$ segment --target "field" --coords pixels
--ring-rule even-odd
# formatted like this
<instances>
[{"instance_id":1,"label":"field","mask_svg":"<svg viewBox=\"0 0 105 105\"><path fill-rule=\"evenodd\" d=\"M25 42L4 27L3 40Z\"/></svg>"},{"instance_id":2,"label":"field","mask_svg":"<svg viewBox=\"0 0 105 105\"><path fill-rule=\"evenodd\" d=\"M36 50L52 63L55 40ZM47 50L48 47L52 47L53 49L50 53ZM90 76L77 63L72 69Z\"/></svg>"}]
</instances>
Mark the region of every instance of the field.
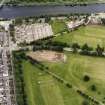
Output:
<instances>
[{"instance_id":1,"label":"field","mask_svg":"<svg viewBox=\"0 0 105 105\"><path fill-rule=\"evenodd\" d=\"M105 59L101 58L97 58L84 56L72 54L65 52L68 58L66 62L67 63L59 62L43 62L43 64L49 67L51 72L52 72L58 75L69 82L70 83L74 86L75 86L84 91L88 94L94 97L100 101L105 101L105 87L104 89L105 83L105 63ZM60 83L55 79L51 76L42 71L35 66L34 66L27 60L22 63L24 81L25 85L25 93L26 91L28 105L77 105L78 102L78 105L84 105L82 104L85 100L85 99L75 92L72 88L70 89L65 86L61 83ZM87 75L90 77L90 81L86 82L83 79L85 75ZM96 86L96 90L94 91L91 90L91 86L94 85ZM90 104L87 105L91 105L91 101Z\"/></svg>"},{"instance_id":2,"label":"field","mask_svg":"<svg viewBox=\"0 0 105 105\"><path fill-rule=\"evenodd\" d=\"M54 62L65 62L66 61L66 57L63 53L59 53L55 51L42 50L42 51L31 52L27 53L27 56L32 57L30 58L34 59L38 61L42 61L41 62L43 61Z\"/></svg>"},{"instance_id":3,"label":"field","mask_svg":"<svg viewBox=\"0 0 105 105\"><path fill-rule=\"evenodd\" d=\"M64 34L59 35L52 40L56 41L63 42L70 44L75 43L75 42L80 44L81 45L85 44L86 43L90 46L95 48L97 45L98 44L99 44L104 47L105 47L105 32L104 30L105 26L97 25L91 25L84 27L80 27L80 28L72 32L66 33L62 33ZM59 28L61 27L63 30L64 25L64 23L60 22L62 23L58 23L61 25L54 24L53 22L52 27L54 31L54 32L56 31L57 33L61 29L56 28L56 27L60 26ZM62 26L62 24L63 26L62 28ZM59 30L56 30L57 29Z\"/></svg>"},{"instance_id":4,"label":"field","mask_svg":"<svg viewBox=\"0 0 105 105\"><path fill-rule=\"evenodd\" d=\"M65 22L66 20L67 22L67 19L63 20L59 20L57 19L53 21L50 21L50 23L52 26L52 27L54 34L56 34L67 28Z\"/></svg>"},{"instance_id":5,"label":"field","mask_svg":"<svg viewBox=\"0 0 105 105\"><path fill-rule=\"evenodd\" d=\"M18 105L23 105L24 101L28 104L24 104L26 105L95 105L90 101L81 96L77 93L73 87L75 87L81 90L90 96L94 97L96 99L101 102L105 103L105 58L99 57L85 56L77 54L73 54L69 52L63 52L66 57L66 61L65 62L59 61L53 62L48 61L52 54L54 58L55 53L46 53L43 56L43 52L40 53L36 51L36 55L32 54L34 53L29 53L35 56L32 57L40 59L42 65L43 64L47 69L47 70L53 73L72 84L73 88L69 88L49 74L44 71L41 71L41 68L39 68L38 64L33 64L29 59L25 59L23 55L25 54L22 54L21 56L17 54L17 57L15 54L15 61L19 60L19 63L15 62L15 71L17 99ZM52 40L60 42L64 42L70 44L76 42L81 45L85 43L94 48L99 44L104 47L105 47L105 32L104 30L105 26L97 25L91 25L84 27L83 26L76 30L69 33L68 32L64 33L62 33L61 34L62 30L66 28L66 24L65 26L64 21L60 21L56 20L56 22L51 23L55 34L58 34L60 31L60 35L59 35L52 39ZM23 87L22 89L20 88ZM23 92L24 89L24 94Z\"/></svg>"},{"instance_id":6,"label":"field","mask_svg":"<svg viewBox=\"0 0 105 105\"><path fill-rule=\"evenodd\" d=\"M93 95L100 100L102 100L102 96L103 98L105 93L104 93L105 77L104 79L105 73L104 66L105 59L101 58L95 58L84 56L79 55L67 54L68 59L66 63L64 64L50 64L48 63L49 66L52 71L69 81L74 85L77 87L78 87L83 90L89 94ZM95 84L97 88L97 92L94 92L90 91L90 88L92 84ZM89 82L84 82L83 79L84 75L88 75L91 78ZM103 93L100 95L98 95L98 92ZM60 69L60 73L59 71Z\"/></svg>"}]
</instances>

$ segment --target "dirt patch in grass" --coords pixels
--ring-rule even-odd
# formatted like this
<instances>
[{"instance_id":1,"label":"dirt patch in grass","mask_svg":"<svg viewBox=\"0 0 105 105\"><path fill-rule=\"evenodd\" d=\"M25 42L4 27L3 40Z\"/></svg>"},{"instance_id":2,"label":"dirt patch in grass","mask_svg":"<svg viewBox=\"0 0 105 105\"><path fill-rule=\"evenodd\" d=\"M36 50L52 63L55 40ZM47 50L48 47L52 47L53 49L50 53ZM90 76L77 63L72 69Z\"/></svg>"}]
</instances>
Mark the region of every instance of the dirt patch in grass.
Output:
<instances>
[{"instance_id":1,"label":"dirt patch in grass","mask_svg":"<svg viewBox=\"0 0 105 105\"><path fill-rule=\"evenodd\" d=\"M62 53L61 53L54 51L43 50L39 51L31 52L27 53L27 57L28 56L39 61L43 61L56 62L60 62L58 61L65 62L66 60L66 55L65 55Z\"/></svg>"}]
</instances>

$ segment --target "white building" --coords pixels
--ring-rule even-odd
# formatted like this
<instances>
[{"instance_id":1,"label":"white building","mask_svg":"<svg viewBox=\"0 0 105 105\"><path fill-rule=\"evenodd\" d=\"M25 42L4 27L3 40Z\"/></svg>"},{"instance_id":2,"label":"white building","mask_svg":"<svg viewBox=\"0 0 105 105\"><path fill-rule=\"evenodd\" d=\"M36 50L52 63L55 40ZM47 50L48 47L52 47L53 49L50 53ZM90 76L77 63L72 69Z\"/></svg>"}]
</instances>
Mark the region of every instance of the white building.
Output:
<instances>
[{"instance_id":1,"label":"white building","mask_svg":"<svg viewBox=\"0 0 105 105\"><path fill-rule=\"evenodd\" d=\"M25 42L29 43L36 40L45 38L53 35L53 33L51 25L50 25L46 23L35 23L37 24L26 25L24 24L20 26L15 26L15 35L16 43L21 43L25 41Z\"/></svg>"},{"instance_id":2,"label":"white building","mask_svg":"<svg viewBox=\"0 0 105 105\"><path fill-rule=\"evenodd\" d=\"M0 21L0 26L4 27L5 30L8 31L10 23L11 24L12 24L12 20L8 21Z\"/></svg>"},{"instance_id":3,"label":"white building","mask_svg":"<svg viewBox=\"0 0 105 105\"><path fill-rule=\"evenodd\" d=\"M67 22L67 27L72 30L77 27L78 27L83 24L84 24L84 19L79 20L81 21L78 20Z\"/></svg>"}]
</instances>

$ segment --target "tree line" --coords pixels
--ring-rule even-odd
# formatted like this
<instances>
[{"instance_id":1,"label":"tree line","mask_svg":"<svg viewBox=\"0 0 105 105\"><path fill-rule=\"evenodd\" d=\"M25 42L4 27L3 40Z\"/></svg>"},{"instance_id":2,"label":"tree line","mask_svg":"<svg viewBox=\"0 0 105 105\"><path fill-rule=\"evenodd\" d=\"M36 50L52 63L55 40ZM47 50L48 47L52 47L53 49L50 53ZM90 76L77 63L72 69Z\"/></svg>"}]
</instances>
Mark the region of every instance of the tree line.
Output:
<instances>
[{"instance_id":1,"label":"tree line","mask_svg":"<svg viewBox=\"0 0 105 105\"><path fill-rule=\"evenodd\" d=\"M91 47L86 43L81 46L77 43L73 43L71 47L72 48L74 53L75 53L79 52L80 54L85 55L96 56L105 57L104 52L105 51L104 47L101 47L98 43L97 46L94 50L92 47Z\"/></svg>"}]
</instances>

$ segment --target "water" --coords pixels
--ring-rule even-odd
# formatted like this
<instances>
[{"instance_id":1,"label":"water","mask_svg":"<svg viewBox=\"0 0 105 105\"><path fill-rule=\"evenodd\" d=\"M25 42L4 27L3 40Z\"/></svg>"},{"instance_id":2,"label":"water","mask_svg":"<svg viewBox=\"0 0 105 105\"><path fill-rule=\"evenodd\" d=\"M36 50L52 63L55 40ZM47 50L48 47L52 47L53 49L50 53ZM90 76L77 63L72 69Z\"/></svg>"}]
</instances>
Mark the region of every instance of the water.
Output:
<instances>
[{"instance_id":1,"label":"water","mask_svg":"<svg viewBox=\"0 0 105 105\"><path fill-rule=\"evenodd\" d=\"M105 4L90 4L86 6L73 6L75 7L70 6L56 5L46 5L42 6L44 5L37 6L39 5L31 6L18 6L12 7L4 6L4 7L0 9L0 17L3 18L14 18L19 17L34 16L49 15L56 15L61 14L61 15L73 13L94 13L101 12L105 12Z\"/></svg>"}]
</instances>

